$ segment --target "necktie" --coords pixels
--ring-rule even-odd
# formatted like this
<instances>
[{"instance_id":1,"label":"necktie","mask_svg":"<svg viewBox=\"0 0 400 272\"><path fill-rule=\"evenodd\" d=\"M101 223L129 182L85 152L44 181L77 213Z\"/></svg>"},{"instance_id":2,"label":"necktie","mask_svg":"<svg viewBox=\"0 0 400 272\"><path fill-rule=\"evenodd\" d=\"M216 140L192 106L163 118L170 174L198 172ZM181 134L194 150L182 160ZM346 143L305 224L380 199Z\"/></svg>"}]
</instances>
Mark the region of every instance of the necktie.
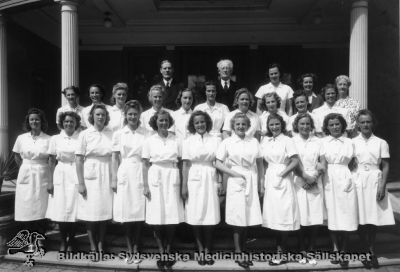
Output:
<instances>
[{"instance_id":1,"label":"necktie","mask_svg":"<svg viewBox=\"0 0 400 272\"><path fill-rule=\"evenodd\" d=\"M224 88L223 86L224 91L227 91L228 90L228 86L227 81L224 81Z\"/></svg>"}]
</instances>

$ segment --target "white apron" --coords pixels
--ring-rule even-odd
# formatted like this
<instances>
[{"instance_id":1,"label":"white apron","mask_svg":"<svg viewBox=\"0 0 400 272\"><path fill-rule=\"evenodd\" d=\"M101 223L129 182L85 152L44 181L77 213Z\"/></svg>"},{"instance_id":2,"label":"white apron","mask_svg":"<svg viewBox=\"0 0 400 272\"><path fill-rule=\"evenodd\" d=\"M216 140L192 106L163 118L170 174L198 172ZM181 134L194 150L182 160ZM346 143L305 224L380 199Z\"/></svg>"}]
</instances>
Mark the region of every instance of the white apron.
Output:
<instances>
[{"instance_id":1,"label":"white apron","mask_svg":"<svg viewBox=\"0 0 400 272\"><path fill-rule=\"evenodd\" d=\"M158 225L178 224L184 221L184 213L183 202L180 195L180 185L179 172L175 162L158 162L151 165L148 172L148 182L151 195L151 198L146 198L146 224Z\"/></svg>"},{"instance_id":2,"label":"white apron","mask_svg":"<svg viewBox=\"0 0 400 272\"><path fill-rule=\"evenodd\" d=\"M219 223L220 219L220 213L217 183L216 170L213 166L211 161L203 162L197 162L193 161L188 176L188 197L185 208L185 221L191 225L215 225Z\"/></svg>"}]
</instances>

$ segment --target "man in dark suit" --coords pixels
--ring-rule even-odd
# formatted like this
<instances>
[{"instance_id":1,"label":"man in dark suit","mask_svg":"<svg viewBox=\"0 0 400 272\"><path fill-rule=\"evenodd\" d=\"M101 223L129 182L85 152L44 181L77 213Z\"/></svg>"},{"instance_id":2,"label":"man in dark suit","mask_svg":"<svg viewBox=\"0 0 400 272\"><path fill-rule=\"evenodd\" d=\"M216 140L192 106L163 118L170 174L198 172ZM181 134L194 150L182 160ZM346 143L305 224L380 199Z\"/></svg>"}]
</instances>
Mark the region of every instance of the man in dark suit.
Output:
<instances>
[{"instance_id":1,"label":"man in dark suit","mask_svg":"<svg viewBox=\"0 0 400 272\"><path fill-rule=\"evenodd\" d=\"M231 110L233 110L233 106L234 96L236 91L239 87L238 83L232 80L231 76L233 71L233 62L228 59L221 59L217 64L218 71L219 77L217 81L217 87L216 85L217 90L216 101L225 104Z\"/></svg>"},{"instance_id":2,"label":"man in dark suit","mask_svg":"<svg viewBox=\"0 0 400 272\"><path fill-rule=\"evenodd\" d=\"M162 76L162 77L161 81L157 83L165 87L166 93L164 104L164 108L165 107L172 110L176 110L177 108L176 102L175 102L179 92L181 90L184 88L183 84L178 82L175 78L173 78L174 71L172 63L168 60L163 60L161 63L160 68L160 72Z\"/></svg>"}]
</instances>

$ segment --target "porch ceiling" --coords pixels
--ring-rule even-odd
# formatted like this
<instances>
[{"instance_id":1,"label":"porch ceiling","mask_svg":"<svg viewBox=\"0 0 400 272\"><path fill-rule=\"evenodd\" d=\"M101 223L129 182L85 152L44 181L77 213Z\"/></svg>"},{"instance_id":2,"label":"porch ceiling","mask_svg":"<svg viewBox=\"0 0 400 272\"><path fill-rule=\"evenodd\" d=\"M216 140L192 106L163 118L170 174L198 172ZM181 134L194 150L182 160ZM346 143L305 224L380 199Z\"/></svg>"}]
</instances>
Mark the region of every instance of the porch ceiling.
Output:
<instances>
[{"instance_id":1,"label":"porch ceiling","mask_svg":"<svg viewBox=\"0 0 400 272\"><path fill-rule=\"evenodd\" d=\"M131 45L170 45L193 44L237 44L300 43L305 45L310 44L343 44L347 39L347 30L349 18L350 1L340 0L190 0L136 0L132 1L120 0L81 0L78 6L80 46L84 49L97 49L118 48ZM51 2L45 6L35 6L16 12L9 13L12 20L56 45L60 46L60 7L58 3ZM112 27L108 28L103 24L107 13L112 22ZM386 1L370 0L370 2L384 2Z\"/></svg>"}]
</instances>

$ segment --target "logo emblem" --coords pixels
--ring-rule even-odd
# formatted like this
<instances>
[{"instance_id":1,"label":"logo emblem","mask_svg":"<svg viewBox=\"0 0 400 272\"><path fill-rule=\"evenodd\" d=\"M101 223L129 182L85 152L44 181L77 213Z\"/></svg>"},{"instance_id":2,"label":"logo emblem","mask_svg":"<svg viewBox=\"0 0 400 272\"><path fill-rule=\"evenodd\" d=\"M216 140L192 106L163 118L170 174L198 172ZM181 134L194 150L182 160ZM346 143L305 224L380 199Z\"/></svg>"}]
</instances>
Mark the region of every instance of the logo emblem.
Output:
<instances>
[{"instance_id":1,"label":"logo emblem","mask_svg":"<svg viewBox=\"0 0 400 272\"><path fill-rule=\"evenodd\" d=\"M45 235L37 232L31 232L28 230L21 230L8 242L6 244L8 247L8 254L11 255L19 253L24 253L26 256L26 260L24 264L29 267L33 266L35 262L34 257L39 257L37 256L43 257L45 254L45 250L42 246L41 240L45 240L46 239Z\"/></svg>"}]
</instances>

